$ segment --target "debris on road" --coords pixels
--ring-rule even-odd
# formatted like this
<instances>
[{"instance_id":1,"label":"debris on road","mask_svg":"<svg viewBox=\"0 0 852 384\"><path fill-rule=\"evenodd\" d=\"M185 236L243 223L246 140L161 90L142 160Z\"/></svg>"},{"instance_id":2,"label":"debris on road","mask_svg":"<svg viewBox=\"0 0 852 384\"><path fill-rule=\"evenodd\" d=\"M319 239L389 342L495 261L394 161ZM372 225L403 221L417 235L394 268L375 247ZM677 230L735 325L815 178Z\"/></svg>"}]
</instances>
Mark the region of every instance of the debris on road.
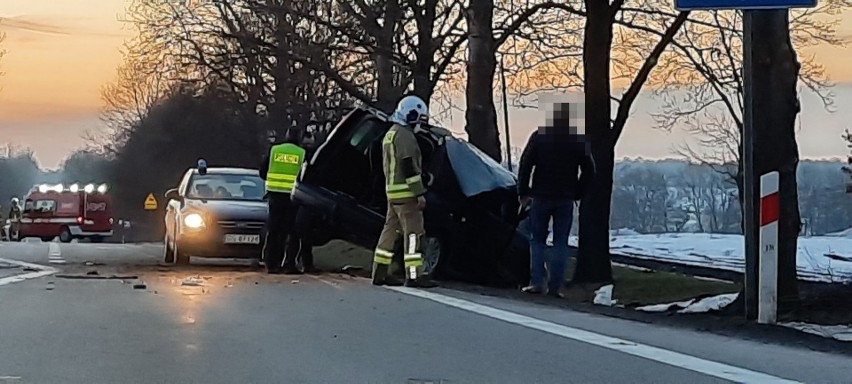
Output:
<instances>
[{"instance_id":1,"label":"debris on road","mask_svg":"<svg viewBox=\"0 0 852 384\"><path fill-rule=\"evenodd\" d=\"M101 266L105 265L104 263L88 261L87 260L84 264L87 266Z\"/></svg>"},{"instance_id":2,"label":"debris on road","mask_svg":"<svg viewBox=\"0 0 852 384\"><path fill-rule=\"evenodd\" d=\"M299 282L299 280L293 280L292 279L291 284L298 284Z\"/></svg>"},{"instance_id":3,"label":"debris on road","mask_svg":"<svg viewBox=\"0 0 852 384\"><path fill-rule=\"evenodd\" d=\"M105 276L97 274L97 271L91 271L84 275L70 274L60 274L54 275L58 278L69 279L75 279L114 280L133 280L138 279L138 276L132 275L113 275ZM96 272L93 274L90 272Z\"/></svg>"},{"instance_id":4,"label":"debris on road","mask_svg":"<svg viewBox=\"0 0 852 384\"><path fill-rule=\"evenodd\" d=\"M37 272L41 271L40 269L31 267L24 267L22 270L25 272Z\"/></svg>"},{"instance_id":5,"label":"debris on road","mask_svg":"<svg viewBox=\"0 0 852 384\"><path fill-rule=\"evenodd\" d=\"M202 286L204 282L203 280L194 278L187 278L182 281L181 285L184 286Z\"/></svg>"},{"instance_id":6,"label":"debris on road","mask_svg":"<svg viewBox=\"0 0 852 384\"><path fill-rule=\"evenodd\" d=\"M99 275L98 271L96 270L91 270L93 271L89 271L85 274L91 276L95 275Z\"/></svg>"},{"instance_id":7,"label":"debris on road","mask_svg":"<svg viewBox=\"0 0 852 384\"><path fill-rule=\"evenodd\" d=\"M147 285L143 283L138 283L133 285L133 289L138 290L143 290L147 289Z\"/></svg>"},{"instance_id":8,"label":"debris on road","mask_svg":"<svg viewBox=\"0 0 852 384\"><path fill-rule=\"evenodd\" d=\"M364 267L363 266L353 265L348 265L348 264L342 267L342 269L343 272L355 271L359 271L364 270Z\"/></svg>"},{"instance_id":9,"label":"debris on road","mask_svg":"<svg viewBox=\"0 0 852 384\"><path fill-rule=\"evenodd\" d=\"M46 290L53 290L55 287L55 285L53 281L48 281L50 282L47 282Z\"/></svg>"}]
</instances>

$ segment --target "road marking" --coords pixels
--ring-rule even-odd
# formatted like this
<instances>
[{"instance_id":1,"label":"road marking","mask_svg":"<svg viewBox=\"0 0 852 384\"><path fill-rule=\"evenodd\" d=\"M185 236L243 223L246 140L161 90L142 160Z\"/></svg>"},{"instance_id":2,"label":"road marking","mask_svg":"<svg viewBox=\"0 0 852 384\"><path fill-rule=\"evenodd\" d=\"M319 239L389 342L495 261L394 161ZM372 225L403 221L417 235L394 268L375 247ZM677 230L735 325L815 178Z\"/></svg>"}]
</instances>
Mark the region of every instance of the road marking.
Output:
<instances>
[{"instance_id":1,"label":"road marking","mask_svg":"<svg viewBox=\"0 0 852 384\"><path fill-rule=\"evenodd\" d=\"M739 383L747 383L800 384L800 382L785 379L762 373L720 363L664 349L566 326L495 308L484 305L431 292L401 287L384 287L390 290L444 304L459 309L514 324L552 334L564 338L582 342L677 367L719 378Z\"/></svg>"},{"instance_id":2,"label":"road marking","mask_svg":"<svg viewBox=\"0 0 852 384\"><path fill-rule=\"evenodd\" d=\"M56 273L59 271L51 267L35 264L14 260L0 258L0 262L17 265L23 267L35 269L36 271L24 274L0 278L0 286L6 285L19 282L30 279L38 278L51 275Z\"/></svg>"},{"instance_id":3,"label":"road marking","mask_svg":"<svg viewBox=\"0 0 852 384\"><path fill-rule=\"evenodd\" d=\"M49 249L48 255L49 263L54 264L65 264L66 262L61 254L61 249L58 243L48 243Z\"/></svg>"}]
</instances>

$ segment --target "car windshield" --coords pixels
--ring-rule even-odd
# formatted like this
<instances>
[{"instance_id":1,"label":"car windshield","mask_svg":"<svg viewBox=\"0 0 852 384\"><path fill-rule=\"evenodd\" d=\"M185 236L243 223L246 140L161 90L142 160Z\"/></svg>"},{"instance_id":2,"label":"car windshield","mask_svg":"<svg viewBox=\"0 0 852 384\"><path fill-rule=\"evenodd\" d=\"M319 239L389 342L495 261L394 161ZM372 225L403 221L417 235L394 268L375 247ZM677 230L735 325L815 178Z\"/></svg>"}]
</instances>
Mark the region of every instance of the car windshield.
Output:
<instances>
[{"instance_id":1,"label":"car windshield","mask_svg":"<svg viewBox=\"0 0 852 384\"><path fill-rule=\"evenodd\" d=\"M263 199L264 191L264 181L259 176L244 174L240 175L232 174L207 174L205 175L193 175L186 197L197 199L228 200L239 200L258 201Z\"/></svg>"}]
</instances>

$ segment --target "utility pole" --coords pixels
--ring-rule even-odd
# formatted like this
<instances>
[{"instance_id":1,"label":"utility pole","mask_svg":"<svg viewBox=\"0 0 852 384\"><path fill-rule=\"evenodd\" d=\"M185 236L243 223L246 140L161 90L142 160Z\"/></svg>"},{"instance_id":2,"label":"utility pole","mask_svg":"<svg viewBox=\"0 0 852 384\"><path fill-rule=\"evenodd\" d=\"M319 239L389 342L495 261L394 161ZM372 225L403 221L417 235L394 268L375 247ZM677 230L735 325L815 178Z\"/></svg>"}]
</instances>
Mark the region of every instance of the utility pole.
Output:
<instances>
[{"instance_id":1,"label":"utility pole","mask_svg":"<svg viewBox=\"0 0 852 384\"><path fill-rule=\"evenodd\" d=\"M758 247L755 228L755 198L754 145L754 107L753 56L753 23L754 11L746 9L743 13L743 74L744 96L744 122L741 140L743 159L744 198L743 207L745 264L746 268L744 286L745 314L748 319L753 319L757 318L758 296Z\"/></svg>"}]
</instances>

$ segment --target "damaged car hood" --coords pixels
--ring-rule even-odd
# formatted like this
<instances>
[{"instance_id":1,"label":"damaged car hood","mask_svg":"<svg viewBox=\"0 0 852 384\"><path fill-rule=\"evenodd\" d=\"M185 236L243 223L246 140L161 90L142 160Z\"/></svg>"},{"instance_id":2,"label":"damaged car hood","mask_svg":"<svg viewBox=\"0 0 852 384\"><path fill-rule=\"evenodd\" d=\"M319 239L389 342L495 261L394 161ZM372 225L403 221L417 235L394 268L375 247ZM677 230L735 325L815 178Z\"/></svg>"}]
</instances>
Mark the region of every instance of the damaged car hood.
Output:
<instances>
[{"instance_id":1,"label":"damaged car hood","mask_svg":"<svg viewBox=\"0 0 852 384\"><path fill-rule=\"evenodd\" d=\"M448 158L452 167L455 172L458 184L465 196L469 197L497 189L516 189L517 177L491 158L469 143L453 137L446 137L445 145Z\"/></svg>"}]
</instances>

